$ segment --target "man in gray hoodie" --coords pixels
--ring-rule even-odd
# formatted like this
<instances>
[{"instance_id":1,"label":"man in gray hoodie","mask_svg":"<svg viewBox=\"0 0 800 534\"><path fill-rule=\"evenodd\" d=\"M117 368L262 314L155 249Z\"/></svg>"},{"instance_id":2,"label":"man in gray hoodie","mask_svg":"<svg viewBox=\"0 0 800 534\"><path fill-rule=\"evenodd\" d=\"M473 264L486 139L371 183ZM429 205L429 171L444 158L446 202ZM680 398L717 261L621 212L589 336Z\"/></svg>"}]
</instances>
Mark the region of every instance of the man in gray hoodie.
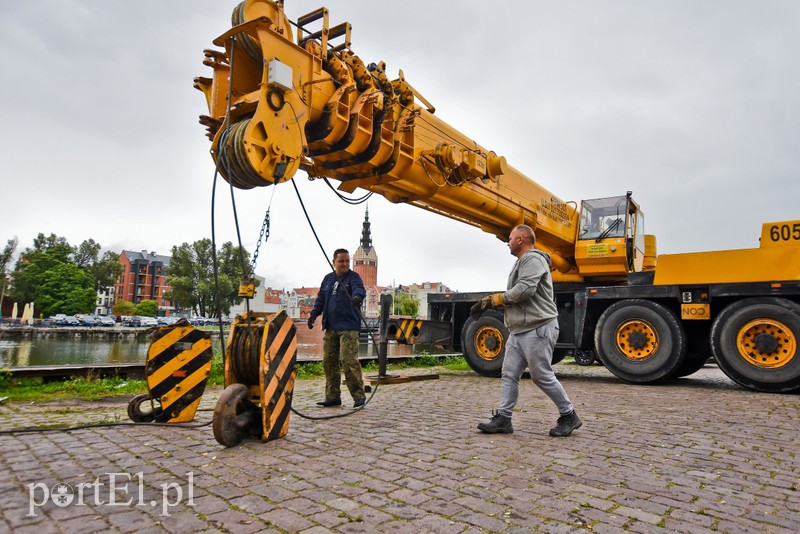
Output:
<instances>
[{"instance_id":1,"label":"man in gray hoodie","mask_svg":"<svg viewBox=\"0 0 800 534\"><path fill-rule=\"evenodd\" d=\"M485 297L470 309L474 319L489 308L502 308L504 312L504 322L509 331L502 371L501 399L499 408L488 423L480 423L477 428L485 433L512 433L511 415L518 399L520 380L527 366L534 383L554 402L560 414L556 426L549 430L550 437L566 437L582 425L565 390L555 375L551 364L553 352L559 331L550 267L551 261L548 254L535 248L535 233L529 225L519 225L512 230L508 243L511 252L517 259L508 278L507 291Z\"/></svg>"}]
</instances>

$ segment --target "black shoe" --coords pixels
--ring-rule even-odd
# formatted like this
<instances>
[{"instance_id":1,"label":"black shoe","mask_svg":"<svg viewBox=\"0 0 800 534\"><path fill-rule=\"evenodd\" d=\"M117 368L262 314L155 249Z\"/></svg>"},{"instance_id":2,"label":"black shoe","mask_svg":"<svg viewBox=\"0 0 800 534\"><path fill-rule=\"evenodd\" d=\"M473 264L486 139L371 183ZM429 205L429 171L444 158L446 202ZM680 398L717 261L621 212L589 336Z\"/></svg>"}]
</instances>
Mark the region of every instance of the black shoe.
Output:
<instances>
[{"instance_id":1,"label":"black shoe","mask_svg":"<svg viewBox=\"0 0 800 534\"><path fill-rule=\"evenodd\" d=\"M582 426L582 422L574 410L569 414L565 415L561 415L558 419L556 426L549 431L549 435L553 437L567 437L575 430Z\"/></svg>"},{"instance_id":2,"label":"black shoe","mask_svg":"<svg viewBox=\"0 0 800 534\"><path fill-rule=\"evenodd\" d=\"M366 400L365 398L361 398L354 401L353 408L357 408L362 407L365 405Z\"/></svg>"},{"instance_id":3,"label":"black shoe","mask_svg":"<svg viewBox=\"0 0 800 534\"><path fill-rule=\"evenodd\" d=\"M504 434L513 433L513 428L511 422L511 417L502 415L495 412L489 423L480 423L477 427L481 432L494 434L495 433L499 433Z\"/></svg>"},{"instance_id":4,"label":"black shoe","mask_svg":"<svg viewBox=\"0 0 800 534\"><path fill-rule=\"evenodd\" d=\"M341 399L336 399L338 400L328 400L317 402L316 404L323 407L328 407L341 406L342 404Z\"/></svg>"}]
</instances>

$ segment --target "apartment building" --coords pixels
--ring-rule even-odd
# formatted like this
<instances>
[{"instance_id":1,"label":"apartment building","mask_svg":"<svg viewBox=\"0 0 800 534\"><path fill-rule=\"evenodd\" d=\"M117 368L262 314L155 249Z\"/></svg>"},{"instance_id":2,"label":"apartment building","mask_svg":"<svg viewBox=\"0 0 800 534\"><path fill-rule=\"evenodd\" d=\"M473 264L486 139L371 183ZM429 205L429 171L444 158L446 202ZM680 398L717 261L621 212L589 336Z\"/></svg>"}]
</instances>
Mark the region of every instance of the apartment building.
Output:
<instances>
[{"instance_id":1,"label":"apartment building","mask_svg":"<svg viewBox=\"0 0 800 534\"><path fill-rule=\"evenodd\" d=\"M169 289L166 283L166 271L169 266L170 256L159 255L153 251L149 252L145 250L138 252L122 250L119 260L123 267L123 271L114 287L115 297L114 303L124 300L136 304L144 300L154 300L158 305L159 315L169 316L176 310L174 302L165 299L164 295Z\"/></svg>"}]
</instances>

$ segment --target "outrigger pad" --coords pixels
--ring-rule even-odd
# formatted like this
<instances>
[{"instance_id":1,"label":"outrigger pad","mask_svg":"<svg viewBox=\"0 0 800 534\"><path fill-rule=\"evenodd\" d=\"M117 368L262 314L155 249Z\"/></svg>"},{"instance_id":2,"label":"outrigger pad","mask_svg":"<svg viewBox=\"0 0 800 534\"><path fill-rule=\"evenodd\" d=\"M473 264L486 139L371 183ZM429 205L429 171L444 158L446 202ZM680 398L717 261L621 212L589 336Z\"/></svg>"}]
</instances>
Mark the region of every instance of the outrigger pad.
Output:
<instances>
[{"instance_id":1,"label":"outrigger pad","mask_svg":"<svg viewBox=\"0 0 800 534\"><path fill-rule=\"evenodd\" d=\"M193 420L211 371L212 359L211 338L209 333L200 331L183 320L172 326L159 328L154 334L147 354L146 375L150 396L160 407L153 419L157 422L181 423Z\"/></svg>"}]
</instances>

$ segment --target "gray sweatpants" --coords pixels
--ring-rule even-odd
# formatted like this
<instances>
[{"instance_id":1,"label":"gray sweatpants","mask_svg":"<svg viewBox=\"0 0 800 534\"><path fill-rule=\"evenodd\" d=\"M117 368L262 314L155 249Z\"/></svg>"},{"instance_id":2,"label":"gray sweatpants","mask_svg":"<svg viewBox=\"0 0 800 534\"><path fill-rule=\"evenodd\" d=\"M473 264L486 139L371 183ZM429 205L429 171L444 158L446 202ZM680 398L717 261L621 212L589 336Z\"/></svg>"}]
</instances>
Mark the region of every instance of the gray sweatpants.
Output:
<instances>
[{"instance_id":1,"label":"gray sweatpants","mask_svg":"<svg viewBox=\"0 0 800 534\"><path fill-rule=\"evenodd\" d=\"M519 397L519 381L527 366L534 383L553 401L561 415L568 414L573 410L573 406L565 390L556 377L551 364L553 351L559 332L558 321L555 319L536 329L517 334L510 334L506 347L502 371L501 399L498 414L510 417Z\"/></svg>"}]
</instances>

